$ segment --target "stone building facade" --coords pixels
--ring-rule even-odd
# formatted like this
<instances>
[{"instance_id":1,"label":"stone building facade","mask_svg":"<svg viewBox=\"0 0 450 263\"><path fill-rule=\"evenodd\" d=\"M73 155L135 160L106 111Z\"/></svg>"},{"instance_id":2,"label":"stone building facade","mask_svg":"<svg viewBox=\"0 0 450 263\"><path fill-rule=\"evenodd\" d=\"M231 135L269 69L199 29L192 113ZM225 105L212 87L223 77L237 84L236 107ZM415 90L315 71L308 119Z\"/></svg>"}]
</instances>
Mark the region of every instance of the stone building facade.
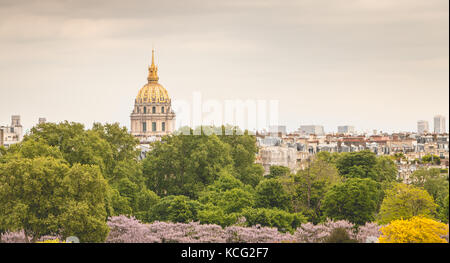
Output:
<instances>
[{"instance_id":1,"label":"stone building facade","mask_svg":"<svg viewBox=\"0 0 450 263\"><path fill-rule=\"evenodd\" d=\"M130 117L131 119L131 134L139 138L140 142L144 144L166 135L171 134L175 128L175 114L171 107L171 100L166 89L158 82L159 78L157 73L158 69L154 61L154 51L152 51L152 63L149 68L148 81L140 90L135 100L135 105Z\"/></svg>"},{"instance_id":2,"label":"stone building facade","mask_svg":"<svg viewBox=\"0 0 450 263\"><path fill-rule=\"evenodd\" d=\"M278 165L288 167L292 172L296 172L297 168L297 152L295 148L274 146L270 146L268 147L262 147L259 151L256 162L261 164L265 170L264 174L268 174L270 170L270 166L274 165Z\"/></svg>"},{"instance_id":3,"label":"stone building facade","mask_svg":"<svg viewBox=\"0 0 450 263\"><path fill-rule=\"evenodd\" d=\"M0 126L1 134L0 145L7 147L8 147L13 144L17 143L21 141L23 137L23 128L21 124L20 116L18 115L13 115L11 118L11 125L9 126Z\"/></svg>"}]
</instances>

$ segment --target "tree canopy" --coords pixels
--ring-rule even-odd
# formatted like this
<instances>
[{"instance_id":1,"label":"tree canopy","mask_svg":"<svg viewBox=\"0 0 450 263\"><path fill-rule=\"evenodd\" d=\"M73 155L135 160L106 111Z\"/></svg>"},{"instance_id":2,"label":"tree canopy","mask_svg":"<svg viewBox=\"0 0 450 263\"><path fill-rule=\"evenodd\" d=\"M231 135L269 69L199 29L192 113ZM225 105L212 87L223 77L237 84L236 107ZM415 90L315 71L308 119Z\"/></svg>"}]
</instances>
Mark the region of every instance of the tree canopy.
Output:
<instances>
[{"instance_id":1,"label":"tree canopy","mask_svg":"<svg viewBox=\"0 0 450 263\"><path fill-rule=\"evenodd\" d=\"M385 197L381 205L379 217L379 223L386 224L394 220L401 219L408 219L418 215L433 217L435 214L437 206L432 197L428 192L422 189L409 185L398 183L395 187L388 189Z\"/></svg>"},{"instance_id":2,"label":"tree canopy","mask_svg":"<svg viewBox=\"0 0 450 263\"><path fill-rule=\"evenodd\" d=\"M335 220L347 220L357 225L361 225L374 220L378 204L381 200L380 184L368 178L363 179L355 178L351 178L342 183L336 185L327 192L323 202L324 215Z\"/></svg>"}]
</instances>

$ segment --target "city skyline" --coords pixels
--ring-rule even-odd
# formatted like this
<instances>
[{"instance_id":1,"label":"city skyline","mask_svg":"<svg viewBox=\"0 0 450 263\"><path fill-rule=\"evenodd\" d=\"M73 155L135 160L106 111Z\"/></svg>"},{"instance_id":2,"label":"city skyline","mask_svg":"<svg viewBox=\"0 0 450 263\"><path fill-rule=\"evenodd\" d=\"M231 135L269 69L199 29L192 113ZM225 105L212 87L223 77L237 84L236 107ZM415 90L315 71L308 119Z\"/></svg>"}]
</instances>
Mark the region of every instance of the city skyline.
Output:
<instances>
[{"instance_id":1,"label":"city skyline","mask_svg":"<svg viewBox=\"0 0 450 263\"><path fill-rule=\"evenodd\" d=\"M134 1L129 5L114 1L100 1L95 6L86 2L45 1L41 2L1 1L0 7L0 90L3 99L0 105L0 125L9 125L10 115L21 115L25 132L38 123L38 117L46 117L49 122L72 121L84 123L89 128L93 122L117 122L130 129L129 116L136 93L145 84L146 68L150 63L152 46L156 48L161 82L173 99L190 100L193 92L200 91L206 100L247 99L279 100L279 125L286 125L289 132L303 125L323 125L326 131L337 131L337 126L352 125L358 131L416 131L417 120L428 120L431 126L434 115L443 115L449 128L448 104L448 1L347 1L343 4L330 1L328 6L310 1L289 1L281 5L274 1L214 2L190 1L186 3L164 3L148 1Z\"/></svg>"}]
</instances>

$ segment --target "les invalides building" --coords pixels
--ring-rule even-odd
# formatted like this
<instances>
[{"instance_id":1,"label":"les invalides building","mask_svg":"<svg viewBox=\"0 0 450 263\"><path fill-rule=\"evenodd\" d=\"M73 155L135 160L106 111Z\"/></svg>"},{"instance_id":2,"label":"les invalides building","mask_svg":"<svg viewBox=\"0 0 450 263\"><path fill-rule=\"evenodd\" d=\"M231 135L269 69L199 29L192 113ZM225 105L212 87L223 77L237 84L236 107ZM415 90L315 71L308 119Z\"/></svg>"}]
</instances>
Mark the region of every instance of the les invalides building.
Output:
<instances>
[{"instance_id":1,"label":"les invalides building","mask_svg":"<svg viewBox=\"0 0 450 263\"><path fill-rule=\"evenodd\" d=\"M131 134L139 138L140 142L144 144L159 138L162 136L172 133L175 127L175 114L172 110L171 105L171 100L166 89L158 82L159 78L157 73L158 69L154 61L154 50L152 50L152 63L148 70L148 83L143 86L139 91L135 101L135 105L131 115Z\"/></svg>"}]
</instances>

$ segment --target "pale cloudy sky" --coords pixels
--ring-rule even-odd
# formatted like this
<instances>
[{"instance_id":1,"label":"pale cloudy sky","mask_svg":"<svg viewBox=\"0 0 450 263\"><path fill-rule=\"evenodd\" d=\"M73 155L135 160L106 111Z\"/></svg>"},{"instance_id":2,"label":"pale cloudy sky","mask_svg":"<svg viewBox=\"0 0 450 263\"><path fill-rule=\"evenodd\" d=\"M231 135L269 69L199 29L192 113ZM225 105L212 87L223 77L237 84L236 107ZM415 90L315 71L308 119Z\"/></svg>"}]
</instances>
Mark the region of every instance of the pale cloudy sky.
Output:
<instances>
[{"instance_id":1,"label":"pale cloudy sky","mask_svg":"<svg viewBox=\"0 0 450 263\"><path fill-rule=\"evenodd\" d=\"M277 99L280 103L280 122L292 130L303 124L323 124L327 131L336 131L336 125L352 124L359 130L414 131L418 119L428 120L431 127L434 114L449 115L449 0L443 0L283 0L229 0L225 1L205 0L162 1L140 0L63 1L59 0L38 1L0 0L0 125L8 124L12 114L21 114L24 127L29 130L41 116L53 122L67 120L85 123L89 128L94 121L107 122L119 122L129 128L129 118L137 92L146 82L147 66L150 62L152 45L156 48L160 80L173 99L191 100L193 91L201 92L204 99Z\"/></svg>"}]
</instances>

